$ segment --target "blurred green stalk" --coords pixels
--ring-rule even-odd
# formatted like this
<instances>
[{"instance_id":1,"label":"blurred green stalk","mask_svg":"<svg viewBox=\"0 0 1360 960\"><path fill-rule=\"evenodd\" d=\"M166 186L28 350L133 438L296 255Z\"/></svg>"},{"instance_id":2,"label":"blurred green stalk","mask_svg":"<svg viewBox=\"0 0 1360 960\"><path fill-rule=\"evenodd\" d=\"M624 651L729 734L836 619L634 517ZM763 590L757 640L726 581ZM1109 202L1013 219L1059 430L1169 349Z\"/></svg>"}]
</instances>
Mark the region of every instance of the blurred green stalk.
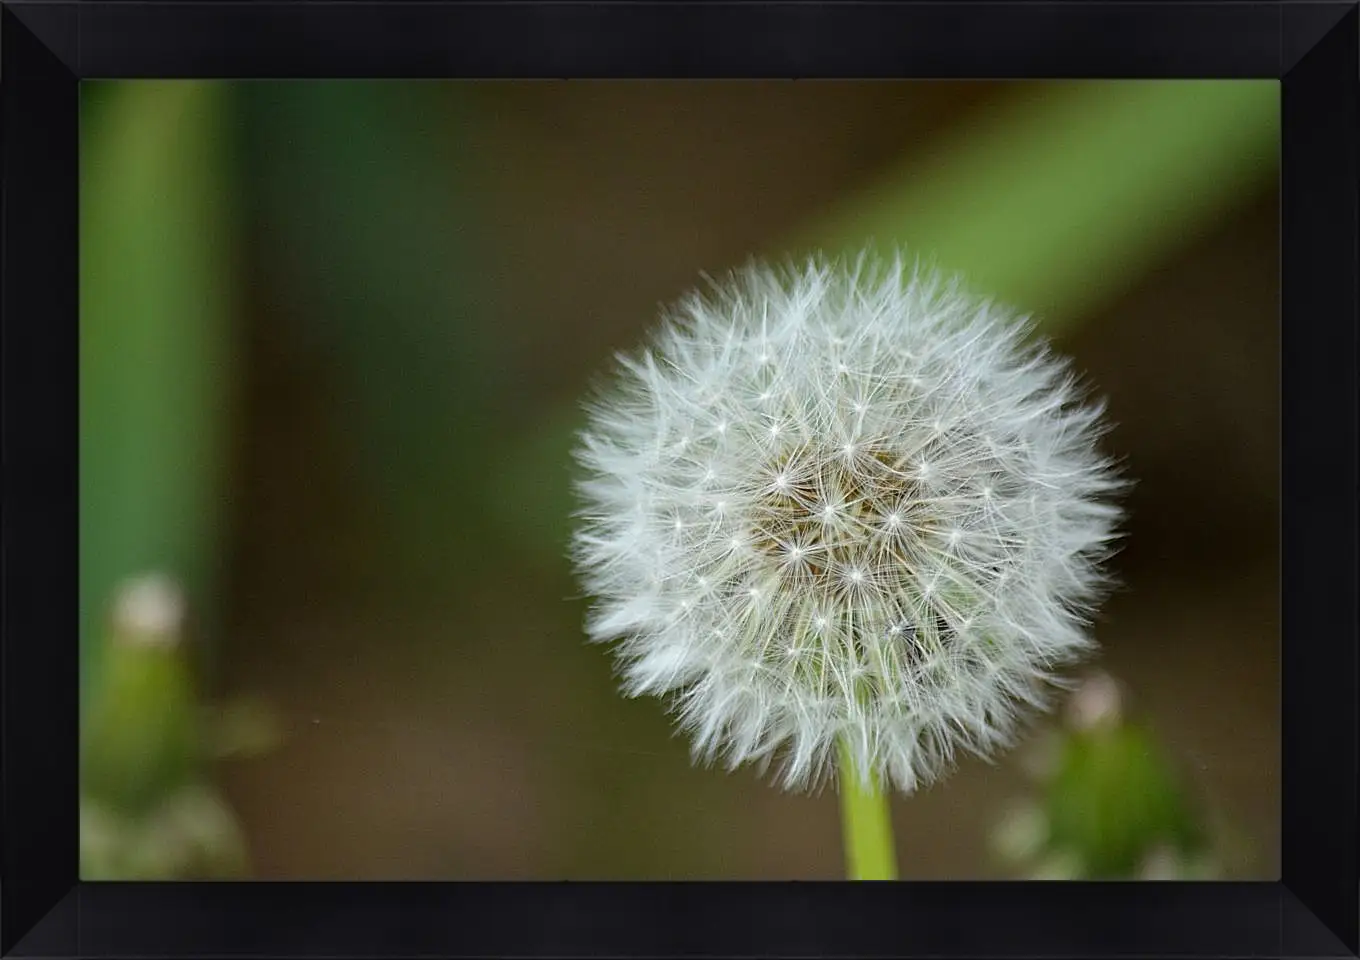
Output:
<instances>
[{"instance_id":1,"label":"blurred green stalk","mask_svg":"<svg viewBox=\"0 0 1360 960\"><path fill-rule=\"evenodd\" d=\"M82 89L80 339L80 636L82 709L99 674L113 588L127 577L160 570L184 584L193 610L201 614L208 602L219 522L229 367L230 229L224 130L230 88L221 82L171 81L85 82Z\"/></svg>"},{"instance_id":2,"label":"blurred green stalk","mask_svg":"<svg viewBox=\"0 0 1360 960\"><path fill-rule=\"evenodd\" d=\"M1018 83L1008 102L975 124L967 117L923 158L919 156L801 232L792 246L799 249L853 250L871 241L881 248L902 244L948 271L962 271L970 287L1042 316L1049 332L1113 299L1185 240L1274 176L1278 166L1279 90L1278 81L1135 81Z\"/></svg>"},{"instance_id":3,"label":"blurred green stalk","mask_svg":"<svg viewBox=\"0 0 1360 960\"><path fill-rule=\"evenodd\" d=\"M839 791L848 880L894 880L898 877L889 795L873 784L867 788L862 784L850 750L843 742L840 746L840 764Z\"/></svg>"}]
</instances>

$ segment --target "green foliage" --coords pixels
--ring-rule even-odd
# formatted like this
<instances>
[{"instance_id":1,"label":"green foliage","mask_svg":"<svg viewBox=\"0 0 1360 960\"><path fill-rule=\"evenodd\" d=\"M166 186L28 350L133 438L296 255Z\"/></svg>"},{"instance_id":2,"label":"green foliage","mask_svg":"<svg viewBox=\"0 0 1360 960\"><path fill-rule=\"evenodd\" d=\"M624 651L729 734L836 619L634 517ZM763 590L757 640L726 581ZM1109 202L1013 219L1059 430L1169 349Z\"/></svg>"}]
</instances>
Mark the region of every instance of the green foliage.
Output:
<instances>
[{"instance_id":1,"label":"green foliage","mask_svg":"<svg viewBox=\"0 0 1360 960\"><path fill-rule=\"evenodd\" d=\"M1207 840L1177 777L1150 730L1130 723L1068 734L1063 744L1055 775L1047 785L1045 802L1050 850L1068 855L1081 866L1083 876L1094 880L1136 877L1150 856L1163 849L1188 857L1202 854Z\"/></svg>"},{"instance_id":2,"label":"green foliage","mask_svg":"<svg viewBox=\"0 0 1360 960\"><path fill-rule=\"evenodd\" d=\"M191 672L182 647L114 641L108 647L98 683L92 691L82 733L81 766L83 792L129 814L143 814L163 796L199 777L203 770L202 730Z\"/></svg>"},{"instance_id":3,"label":"green foliage","mask_svg":"<svg viewBox=\"0 0 1360 960\"><path fill-rule=\"evenodd\" d=\"M82 798L80 815L81 837L81 879L86 881L239 878L248 875L249 865L243 834L234 814L218 794L205 786L190 784L170 794L143 816L132 817L89 797Z\"/></svg>"},{"instance_id":4,"label":"green foliage","mask_svg":"<svg viewBox=\"0 0 1360 960\"><path fill-rule=\"evenodd\" d=\"M1067 723L1048 737L1042 763L1030 765L1037 782L1037 794L1016 808L995 827L991 839L996 854L1030 876L1055 879L1209 878L1220 870L1223 839L1208 810L1192 797L1189 782L1180 772L1149 725L1123 716L1118 685L1107 675L1099 674L1086 680L1067 704Z\"/></svg>"},{"instance_id":5,"label":"green foliage","mask_svg":"<svg viewBox=\"0 0 1360 960\"><path fill-rule=\"evenodd\" d=\"M80 853L82 879L151 879L244 875L248 866L244 839L232 811L209 782L214 758L228 752L238 756L269 749L275 732L271 714L263 704L242 701L207 712L200 704L192 665L188 661L182 635L183 605L177 587L166 578L148 577L129 582L119 591L110 630L104 637L105 653L83 716L80 759L81 819Z\"/></svg>"},{"instance_id":6,"label":"green foliage","mask_svg":"<svg viewBox=\"0 0 1360 960\"><path fill-rule=\"evenodd\" d=\"M153 570L165 571L184 583L199 610L211 613L214 557L221 520L222 482L232 359L230 346L232 237L227 169L231 146L224 133L230 92L224 84L185 81L87 82L82 87L80 339L80 660L83 692L97 677L103 654L101 620L115 585L125 578Z\"/></svg>"}]
</instances>

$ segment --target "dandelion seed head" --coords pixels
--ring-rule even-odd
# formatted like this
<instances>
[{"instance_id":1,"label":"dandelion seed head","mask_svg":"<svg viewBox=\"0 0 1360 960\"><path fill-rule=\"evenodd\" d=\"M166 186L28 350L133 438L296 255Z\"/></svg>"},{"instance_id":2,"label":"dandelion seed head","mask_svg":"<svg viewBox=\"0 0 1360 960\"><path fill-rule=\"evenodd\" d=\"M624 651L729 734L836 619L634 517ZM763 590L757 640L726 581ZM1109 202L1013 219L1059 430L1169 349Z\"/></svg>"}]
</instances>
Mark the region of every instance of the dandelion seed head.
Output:
<instances>
[{"instance_id":1,"label":"dandelion seed head","mask_svg":"<svg viewBox=\"0 0 1360 960\"><path fill-rule=\"evenodd\" d=\"M669 308L646 351L621 358L617 375L589 405L589 423L578 444L580 510L572 550L579 577L595 601L585 626L591 639L613 645L625 694L666 697L699 759L764 763L779 756L785 788L814 788L833 772L838 742L849 743L857 768L907 793L938 779L963 752L989 756L1012 743L1024 719L1048 706L1065 668L1093 651L1088 621L1109 582L1102 567L1117 536L1119 475L1096 446L1103 427L1101 406L1088 402L1065 361L1034 337L1028 321L899 256L887 262L865 257L776 268L754 263Z\"/></svg>"}]
</instances>

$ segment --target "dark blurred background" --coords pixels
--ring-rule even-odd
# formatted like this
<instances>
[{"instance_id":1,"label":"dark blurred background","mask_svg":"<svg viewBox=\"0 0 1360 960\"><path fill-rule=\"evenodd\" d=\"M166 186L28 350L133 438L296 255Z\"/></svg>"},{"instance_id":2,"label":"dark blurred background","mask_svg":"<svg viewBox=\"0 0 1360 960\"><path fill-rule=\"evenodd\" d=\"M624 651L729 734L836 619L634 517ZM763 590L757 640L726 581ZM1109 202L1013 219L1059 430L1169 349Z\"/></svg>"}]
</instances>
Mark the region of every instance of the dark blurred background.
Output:
<instances>
[{"instance_id":1,"label":"dark blurred background","mask_svg":"<svg viewBox=\"0 0 1360 960\"><path fill-rule=\"evenodd\" d=\"M1101 773L1116 818L1148 824L1138 798L1169 790L1207 839L1195 856L1207 875L1266 879L1278 876L1278 86L1264 83L577 82L87 82L82 107L82 703L85 721L85 876L240 875L264 878L834 878L844 875L835 795L787 796L752 772L694 768L658 701L619 697L606 651L583 642L581 598L563 553L570 522L569 450L585 385L654 324L659 304L750 256L902 242L1035 315L1111 403L1110 447L1136 479L1116 593L1098 621L1099 661L1122 690L1119 715L1167 765L1157 784ZM994 766L978 761L894 807L902 877L956 879L1092 873L1025 841L1013 856L993 839L1015 804L1053 808L1057 743L1081 734L1055 717ZM168 620L128 615L128 587L155 574L183 601ZM195 857L137 858L172 828L197 845ZM146 668L129 657L182 656L184 671ZM200 743L175 747L164 730L188 722ZM1151 826L1139 858L1175 848ZM103 787L142 777L145 791Z\"/></svg>"}]
</instances>

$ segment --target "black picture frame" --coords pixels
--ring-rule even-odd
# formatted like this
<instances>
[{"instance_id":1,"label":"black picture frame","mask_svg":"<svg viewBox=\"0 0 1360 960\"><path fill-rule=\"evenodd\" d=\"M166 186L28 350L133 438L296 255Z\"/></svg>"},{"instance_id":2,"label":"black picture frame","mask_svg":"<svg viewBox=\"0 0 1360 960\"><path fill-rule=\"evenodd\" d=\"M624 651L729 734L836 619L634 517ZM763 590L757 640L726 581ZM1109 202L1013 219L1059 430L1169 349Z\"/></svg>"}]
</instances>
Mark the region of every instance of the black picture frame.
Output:
<instances>
[{"instance_id":1,"label":"black picture frame","mask_svg":"<svg viewBox=\"0 0 1360 960\"><path fill-rule=\"evenodd\" d=\"M1356 956L1360 937L1360 873L1357 869L1357 100L1358 3L638 3L89 3L0 1L0 321L0 449L3 472L3 653L0 670L0 955L22 957L515 955ZM80 883L77 872L77 88L85 77L673 77L1247 77L1281 79L1282 461L1282 878L1260 883L619 884L605 883Z\"/></svg>"}]
</instances>

